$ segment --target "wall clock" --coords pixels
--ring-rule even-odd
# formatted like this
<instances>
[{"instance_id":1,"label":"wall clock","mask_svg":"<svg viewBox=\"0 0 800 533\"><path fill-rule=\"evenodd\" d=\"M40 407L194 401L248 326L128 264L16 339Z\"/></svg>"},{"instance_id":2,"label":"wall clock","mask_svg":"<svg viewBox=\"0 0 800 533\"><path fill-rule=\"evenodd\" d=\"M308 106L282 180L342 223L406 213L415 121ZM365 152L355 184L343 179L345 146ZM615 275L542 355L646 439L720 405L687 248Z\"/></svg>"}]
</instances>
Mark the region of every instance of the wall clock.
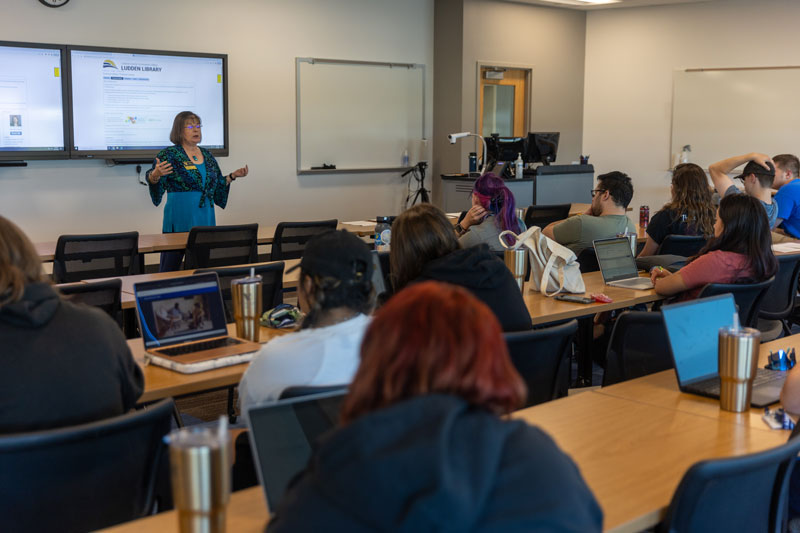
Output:
<instances>
[{"instance_id":1,"label":"wall clock","mask_svg":"<svg viewBox=\"0 0 800 533\"><path fill-rule=\"evenodd\" d=\"M69 0L39 0L40 2L46 6L53 8L61 7L62 6L69 2Z\"/></svg>"}]
</instances>

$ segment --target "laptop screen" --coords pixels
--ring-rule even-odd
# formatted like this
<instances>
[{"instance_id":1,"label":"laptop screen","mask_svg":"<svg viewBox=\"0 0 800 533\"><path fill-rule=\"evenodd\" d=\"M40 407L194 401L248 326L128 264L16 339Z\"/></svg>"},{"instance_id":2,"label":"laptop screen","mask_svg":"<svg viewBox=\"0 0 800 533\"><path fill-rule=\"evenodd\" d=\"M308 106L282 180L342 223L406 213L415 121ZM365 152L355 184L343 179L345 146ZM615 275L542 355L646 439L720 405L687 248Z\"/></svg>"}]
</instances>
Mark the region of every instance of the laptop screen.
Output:
<instances>
[{"instance_id":1,"label":"laptop screen","mask_svg":"<svg viewBox=\"0 0 800 533\"><path fill-rule=\"evenodd\" d=\"M305 468L312 453L313 445L317 438L337 425L341 406L345 396L343 392L329 392L273 402L251 408L247 412L247 420L250 442L258 476L265 493L270 511L275 511L289 483L295 475Z\"/></svg>"},{"instance_id":2,"label":"laptop screen","mask_svg":"<svg viewBox=\"0 0 800 533\"><path fill-rule=\"evenodd\" d=\"M638 277L638 271L632 254L630 241L624 237L616 238L595 240L593 244L600 269L605 282L609 282Z\"/></svg>"},{"instance_id":3,"label":"laptop screen","mask_svg":"<svg viewBox=\"0 0 800 533\"><path fill-rule=\"evenodd\" d=\"M228 334L219 283L216 273L196 275L135 284L134 289L138 314L145 348L151 348L221 336Z\"/></svg>"},{"instance_id":4,"label":"laptop screen","mask_svg":"<svg viewBox=\"0 0 800 533\"><path fill-rule=\"evenodd\" d=\"M731 326L736 309L733 296L728 294L706 298L688 302L662 306L662 313L679 383L683 385L718 375L718 332L720 328Z\"/></svg>"}]
</instances>

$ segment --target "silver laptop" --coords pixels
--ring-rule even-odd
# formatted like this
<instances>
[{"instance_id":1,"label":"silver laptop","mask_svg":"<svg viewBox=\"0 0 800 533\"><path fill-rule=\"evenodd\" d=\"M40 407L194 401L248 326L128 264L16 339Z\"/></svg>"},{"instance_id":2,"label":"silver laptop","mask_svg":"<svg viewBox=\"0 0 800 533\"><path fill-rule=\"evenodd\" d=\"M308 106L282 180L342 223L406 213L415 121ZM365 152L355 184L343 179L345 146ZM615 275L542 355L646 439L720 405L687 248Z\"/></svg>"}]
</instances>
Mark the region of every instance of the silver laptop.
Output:
<instances>
[{"instance_id":1,"label":"silver laptop","mask_svg":"<svg viewBox=\"0 0 800 533\"><path fill-rule=\"evenodd\" d=\"M270 513L274 512L293 478L305 468L312 453L314 443L320 436L336 427L339 419L339 412L345 396L345 390L304 396L267 403L249 408L245 415L248 428L250 444L259 481L264 491Z\"/></svg>"},{"instance_id":2,"label":"silver laptop","mask_svg":"<svg viewBox=\"0 0 800 533\"><path fill-rule=\"evenodd\" d=\"M138 320L145 348L148 353L167 358L178 363L194 363L227 356L256 352L261 348L260 344L232 337L228 333L223 303L217 273L207 273L133 284Z\"/></svg>"},{"instance_id":3,"label":"silver laptop","mask_svg":"<svg viewBox=\"0 0 800 533\"><path fill-rule=\"evenodd\" d=\"M611 286L641 290L653 288L653 282L648 278L639 276L637 267L632 253L629 239L624 237L593 240L593 244L600 270L605 283Z\"/></svg>"},{"instance_id":4,"label":"silver laptop","mask_svg":"<svg viewBox=\"0 0 800 533\"><path fill-rule=\"evenodd\" d=\"M731 293L682 303L662 306L662 312L680 390L686 392L712 398L719 398L720 390L720 381L718 371L718 332L720 328L731 326L736 307ZM781 389L787 373L759 368L754 379L751 400L752 407L764 407L779 401Z\"/></svg>"}]
</instances>

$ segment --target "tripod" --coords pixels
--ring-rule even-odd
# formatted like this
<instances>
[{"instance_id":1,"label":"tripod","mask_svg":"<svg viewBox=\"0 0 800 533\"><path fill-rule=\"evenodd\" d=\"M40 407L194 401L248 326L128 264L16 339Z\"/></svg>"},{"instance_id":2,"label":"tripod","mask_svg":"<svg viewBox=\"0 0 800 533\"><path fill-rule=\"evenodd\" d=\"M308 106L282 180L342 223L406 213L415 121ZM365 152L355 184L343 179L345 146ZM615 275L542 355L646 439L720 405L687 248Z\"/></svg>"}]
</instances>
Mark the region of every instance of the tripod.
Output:
<instances>
[{"instance_id":1,"label":"tripod","mask_svg":"<svg viewBox=\"0 0 800 533\"><path fill-rule=\"evenodd\" d=\"M406 206L408 206L410 201L411 206L415 205L419 200L422 203L430 203L429 191L424 187L425 175L425 170L427 166L426 162L423 161L419 162L413 167L402 174L402 178L411 173L417 183L417 188L412 198L411 187L411 179L409 176L408 195L405 202Z\"/></svg>"}]
</instances>

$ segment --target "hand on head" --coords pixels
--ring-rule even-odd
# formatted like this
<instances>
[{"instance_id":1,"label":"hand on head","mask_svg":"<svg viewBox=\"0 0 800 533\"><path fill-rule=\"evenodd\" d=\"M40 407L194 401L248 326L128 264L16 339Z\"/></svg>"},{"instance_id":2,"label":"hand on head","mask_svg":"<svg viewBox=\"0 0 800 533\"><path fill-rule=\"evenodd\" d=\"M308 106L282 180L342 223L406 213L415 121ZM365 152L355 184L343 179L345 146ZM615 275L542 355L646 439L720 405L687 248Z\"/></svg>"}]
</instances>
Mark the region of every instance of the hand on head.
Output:
<instances>
[{"instance_id":1,"label":"hand on head","mask_svg":"<svg viewBox=\"0 0 800 533\"><path fill-rule=\"evenodd\" d=\"M472 225L480 224L489 214L489 213L485 208L480 205L473 205L469 210L462 221L461 226L465 229Z\"/></svg>"}]
</instances>

